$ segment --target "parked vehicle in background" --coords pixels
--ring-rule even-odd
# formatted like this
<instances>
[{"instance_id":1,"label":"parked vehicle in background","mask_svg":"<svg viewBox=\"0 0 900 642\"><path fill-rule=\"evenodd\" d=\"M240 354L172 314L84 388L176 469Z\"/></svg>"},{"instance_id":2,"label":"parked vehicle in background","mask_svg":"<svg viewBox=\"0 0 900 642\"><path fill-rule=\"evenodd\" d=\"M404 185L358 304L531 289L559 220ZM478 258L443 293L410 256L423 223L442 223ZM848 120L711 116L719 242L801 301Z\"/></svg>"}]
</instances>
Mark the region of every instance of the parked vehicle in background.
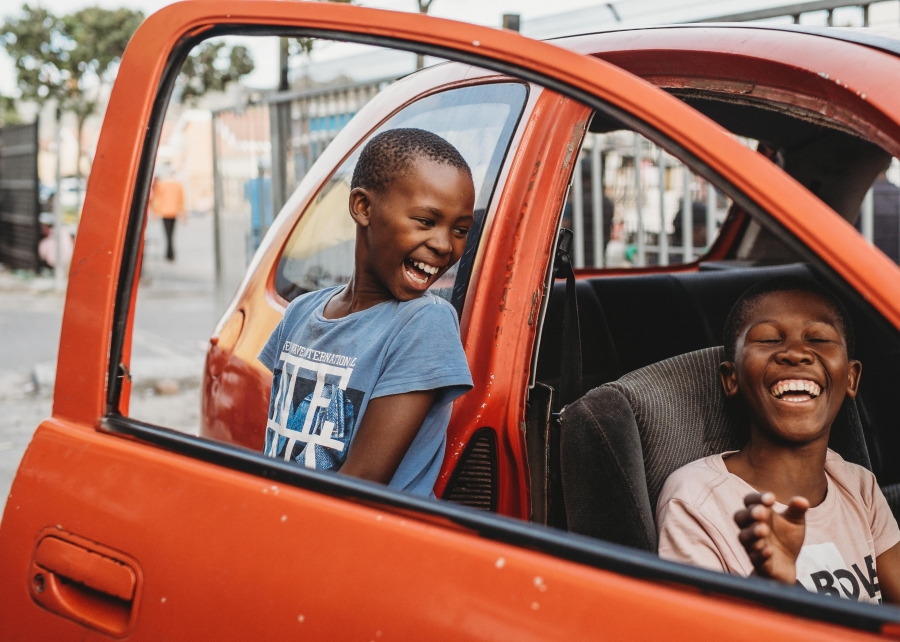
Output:
<instances>
[{"instance_id":1,"label":"parked vehicle in background","mask_svg":"<svg viewBox=\"0 0 900 642\"><path fill-rule=\"evenodd\" d=\"M861 393L873 468L886 488L897 482L897 439L888 389L898 381L893 348L900 342L900 270L848 225L878 170L887 164L899 142L893 86L883 82L900 64L894 56L835 41L833 57L802 33L795 49L785 42L780 62L764 41L744 70L744 86L699 78L680 99L600 58L626 49L626 42L594 35L550 45L505 32L419 16L322 3L200 0L166 7L139 28L124 58L100 137L70 276L52 416L38 428L13 484L0 530L0 638L80 639L94 630L115 638L156 639L291 637L339 638L526 639L763 637L768 640L897 638L900 611L819 596L752 578L732 577L659 560L654 554L562 531L559 491L553 427L572 344L563 319L568 295L553 280L562 220L573 230L581 337L578 354L584 390L669 356L717 344L723 313L744 287L773 273L802 272L840 289L860 326L860 357L879 373ZM423 127L445 136L468 159L476 187L476 219L459 266L436 289L455 306L476 389L455 404L437 495L447 501L423 501L359 480L311 471L262 456L269 377L255 357L291 298L347 279L351 269L353 229L346 217L348 182L358 150L378 130L399 126ZM163 113L181 62L193 46L211 35L273 33L402 47L455 60L407 77L371 100L329 145L276 218L254 257L250 270L211 341L204 384L204 430L198 438L140 421L129 414L130 340L148 192ZM635 247L627 268L605 269L604 183L610 187L620 241ZM750 73L775 67L806 81L752 94L769 76ZM707 206L704 250L690 222L696 201ZM643 59L667 64L678 57L649 47ZM679 203L668 187L688 184ZM732 47L752 46L751 31ZM682 46L702 44L701 31Z\"/></svg>"}]
</instances>

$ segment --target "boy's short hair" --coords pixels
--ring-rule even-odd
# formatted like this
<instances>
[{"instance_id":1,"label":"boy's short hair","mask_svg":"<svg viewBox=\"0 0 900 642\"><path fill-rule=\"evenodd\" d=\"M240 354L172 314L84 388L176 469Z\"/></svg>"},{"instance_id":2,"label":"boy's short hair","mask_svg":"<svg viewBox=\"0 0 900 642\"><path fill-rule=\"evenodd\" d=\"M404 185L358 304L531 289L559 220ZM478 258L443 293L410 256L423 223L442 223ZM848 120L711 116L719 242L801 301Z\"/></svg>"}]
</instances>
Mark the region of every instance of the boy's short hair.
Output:
<instances>
[{"instance_id":1,"label":"boy's short hair","mask_svg":"<svg viewBox=\"0 0 900 642\"><path fill-rule=\"evenodd\" d=\"M855 335L850 314L846 307L834 294L818 283L805 278L794 276L782 276L768 279L751 287L742 294L732 307L726 319L723 334L725 360L734 362L738 336L746 323L749 315L755 304L765 295L782 292L803 292L815 295L821 299L831 308L838 318L846 342L848 357L852 359L855 348Z\"/></svg>"},{"instance_id":2,"label":"boy's short hair","mask_svg":"<svg viewBox=\"0 0 900 642\"><path fill-rule=\"evenodd\" d=\"M442 137L422 129L414 128L399 128L385 131L373 137L364 147L354 170L351 182L351 189L358 187L379 192L383 192L393 179L404 174L416 159L423 158L448 165L463 171L471 177L471 169L456 148Z\"/></svg>"}]
</instances>

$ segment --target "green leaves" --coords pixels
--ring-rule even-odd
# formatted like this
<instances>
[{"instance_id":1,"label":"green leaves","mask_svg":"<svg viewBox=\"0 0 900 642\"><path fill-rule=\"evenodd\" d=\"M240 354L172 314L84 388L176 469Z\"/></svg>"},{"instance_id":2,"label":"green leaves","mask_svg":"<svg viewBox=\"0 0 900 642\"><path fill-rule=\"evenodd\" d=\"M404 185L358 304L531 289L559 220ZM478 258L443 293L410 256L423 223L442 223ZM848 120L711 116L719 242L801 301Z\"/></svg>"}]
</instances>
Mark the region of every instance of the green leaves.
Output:
<instances>
[{"instance_id":1,"label":"green leaves","mask_svg":"<svg viewBox=\"0 0 900 642\"><path fill-rule=\"evenodd\" d=\"M253 71L254 62L247 48L242 46L229 47L223 42L207 41L194 49L184 63L177 82L181 90L181 102L192 104L209 91L223 91L230 82L234 82Z\"/></svg>"},{"instance_id":2,"label":"green leaves","mask_svg":"<svg viewBox=\"0 0 900 642\"><path fill-rule=\"evenodd\" d=\"M81 176L81 135L85 120L97 110L102 84L111 81L131 36L144 19L143 12L126 9L109 10L97 6L85 8L63 16L57 16L46 9L25 4L19 16L10 17L0 28L0 42L13 60L17 76L17 84L23 100L43 103L52 99L58 100L60 110L74 113L77 120L78 161L75 175ZM4 114L13 110L5 103L1 106Z\"/></svg>"},{"instance_id":3,"label":"green leaves","mask_svg":"<svg viewBox=\"0 0 900 642\"><path fill-rule=\"evenodd\" d=\"M39 7L33 8L24 4L21 16L8 19L2 28L2 41L8 53L13 60L17 74L17 83L24 100L34 100L41 103L49 99L62 98L66 82L71 78L67 66L68 48L69 44L63 30L62 22L47 10Z\"/></svg>"},{"instance_id":4,"label":"green leaves","mask_svg":"<svg viewBox=\"0 0 900 642\"><path fill-rule=\"evenodd\" d=\"M0 41L14 62L17 75L17 83L24 100L32 100L41 103L51 99L59 99L62 110L75 112L81 121L95 111L100 85L113 74L131 36L144 18L142 12L125 9L110 10L97 7L88 7L64 16L56 16L47 9L24 4L20 16L9 17L0 29Z\"/></svg>"}]
</instances>

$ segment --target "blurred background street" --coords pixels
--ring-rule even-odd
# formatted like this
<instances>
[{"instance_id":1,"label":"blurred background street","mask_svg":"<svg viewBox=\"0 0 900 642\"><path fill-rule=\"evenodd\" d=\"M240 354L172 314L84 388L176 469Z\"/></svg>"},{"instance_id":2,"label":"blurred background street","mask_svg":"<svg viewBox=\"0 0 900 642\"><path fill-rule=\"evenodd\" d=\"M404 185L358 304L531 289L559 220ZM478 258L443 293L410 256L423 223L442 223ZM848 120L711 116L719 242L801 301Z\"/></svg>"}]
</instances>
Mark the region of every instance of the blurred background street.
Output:
<instances>
[{"instance_id":1,"label":"blurred background street","mask_svg":"<svg viewBox=\"0 0 900 642\"><path fill-rule=\"evenodd\" d=\"M149 221L144 269L135 322L132 368L136 375L131 405L133 415L158 424L196 434L199 424L199 384L206 347L214 323L213 286L212 216L200 213L185 220L176 241L177 259L170 263L164 260L163 226L158 219ZM50 415L56 358L64 303L64 293L54 291L54 279L0 268L0 515L19 463L35 429L41 421Z\"/></svg>"}]
</instances>

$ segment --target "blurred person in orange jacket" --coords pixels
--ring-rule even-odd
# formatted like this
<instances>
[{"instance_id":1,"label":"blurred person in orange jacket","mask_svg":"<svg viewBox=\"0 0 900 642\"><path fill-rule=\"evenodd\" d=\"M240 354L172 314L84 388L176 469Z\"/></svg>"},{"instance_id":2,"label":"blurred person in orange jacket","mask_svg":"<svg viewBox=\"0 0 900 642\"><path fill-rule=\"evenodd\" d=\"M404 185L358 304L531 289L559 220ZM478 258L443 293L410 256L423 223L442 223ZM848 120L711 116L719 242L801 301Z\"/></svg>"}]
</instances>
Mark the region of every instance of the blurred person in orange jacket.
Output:
<instances>
[{"instance_id":1,"label":"blurred person in orange jacket","mask_svg":"<svg viewBox=\"0 0 900 642\"><path fill-rule=\"evenodd\" d=\"M186 211L184 207L184 192L183 187L167 165L164 165L154 178L150 200L150 209L155 216L162 219L166 236L166 259L171 262L175 260L173 241L175 223L178 217L186 218Z\"/></svg>"}]
</instances>

